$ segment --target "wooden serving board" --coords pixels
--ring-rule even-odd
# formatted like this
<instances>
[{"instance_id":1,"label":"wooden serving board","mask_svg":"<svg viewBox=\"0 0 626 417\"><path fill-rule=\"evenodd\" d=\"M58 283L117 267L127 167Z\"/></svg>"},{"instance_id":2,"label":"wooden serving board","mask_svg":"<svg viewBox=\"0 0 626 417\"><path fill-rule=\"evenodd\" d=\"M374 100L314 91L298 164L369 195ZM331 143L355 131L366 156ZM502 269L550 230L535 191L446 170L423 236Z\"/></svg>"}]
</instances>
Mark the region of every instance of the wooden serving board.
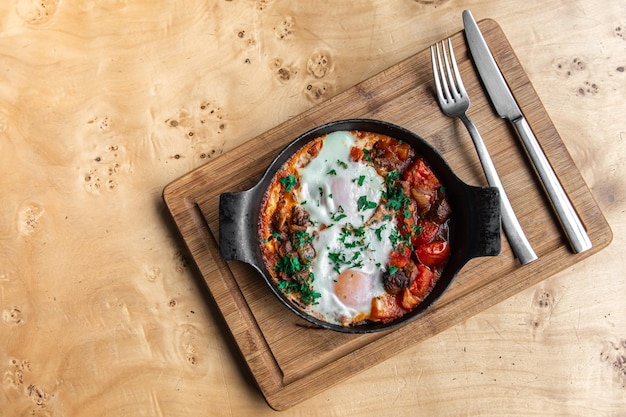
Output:
<instances>
[{"instance_id":1,"label":"wooden serving board","mask_svg":"<svg viewBox=\"0 0 626 417\"><path fill-rule=\"evenodd\" d=\"M539 257L537 261L522 267L514 257L504 236L502 254L497 257L475 259L465 266L444 295L426 313L399 329L382 333L353 335L312 328L276 300L262 278L253 268L238 262L224 262L219 255L218 203L220 192L245 190L254 185L278 152L295 137L320 124L343 118L374 118L401 125L419 134L439 150L460 178L472 185L487 185L471 140L459 120L443 116L435 102L429 50L425 50L255 138L171 183L164 190L165 202L183 238L260 389L271 407L278 410L290 407L353 375L498 303L606 247L612 239L611 230L575 165L500 27L493 20L483 20L479 25L519 104L589 233L594 248L582 254L573 254L514 131L493 112L470 61L462 31L451 37L471 103L470 114L485 140L520 222Z\"/></svg>"}]
</instances>

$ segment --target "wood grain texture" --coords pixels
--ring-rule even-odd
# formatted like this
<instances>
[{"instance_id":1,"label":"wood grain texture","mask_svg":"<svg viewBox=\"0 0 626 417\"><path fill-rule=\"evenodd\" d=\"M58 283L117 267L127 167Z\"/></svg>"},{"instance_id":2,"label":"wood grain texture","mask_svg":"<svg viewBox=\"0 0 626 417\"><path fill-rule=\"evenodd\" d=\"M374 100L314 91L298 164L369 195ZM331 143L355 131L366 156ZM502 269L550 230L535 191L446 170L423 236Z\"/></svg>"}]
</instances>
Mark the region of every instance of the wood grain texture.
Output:
<instances>
[{"instance_id":1,"label":"wood grain texture","mask_svg":"<svg viewBox=\"0 0 626 417\"><path fill-rule=\"evenodd\" d=\"M461 29L461 10L469 7L477 19L494 18L501 26L576 165L615 233L611 246L512 297L281 413L289 416L470 415L493 416L623 416L626 281L623 276L626 223L625 134L626 11L621 0L529 0L522 4L501 0L380 0L295 2L282 0L208 1L88 0L5 0L0 5L0 416L196 415L229 416L277 414L267 406L221 316L187 253L160 197L164 186L194 169L390 67ZM474 120L482 126L501 123L496 117L479 110ZM524 178L508 173L505 180L524 187ZM477 166L467 171L468 179L481 177ZM538 228L533 236L551 233ZM465 135L460 125L450 130Z\"/></svg>"}]
</instances>

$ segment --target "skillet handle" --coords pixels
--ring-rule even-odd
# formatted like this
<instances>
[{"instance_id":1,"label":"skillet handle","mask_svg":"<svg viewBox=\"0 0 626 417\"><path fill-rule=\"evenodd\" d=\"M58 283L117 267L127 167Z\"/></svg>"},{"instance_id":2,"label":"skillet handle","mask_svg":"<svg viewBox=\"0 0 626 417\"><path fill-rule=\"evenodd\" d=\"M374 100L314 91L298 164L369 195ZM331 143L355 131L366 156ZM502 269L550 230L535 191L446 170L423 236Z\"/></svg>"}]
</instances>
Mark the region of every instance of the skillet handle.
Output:
<instances>
[{"instance_id":1,"label":"skillet handle","mask_svg":"<svg viewBox=\"0 0 626 417\"><path fill-rule=\"evenodd\" d=\"M255 203L255 188L241 192L223 193L220 195L219 208L219 244L220 254L223 259L228 261L233 260L238 260L256 266L259 253L258 245L257 228L257 220L254 215Z\"/></svg>"},{"instance_id":2,"label":"skillet handle","mask_svg":"<svg viewBox=\"0 0 626 417\"><path fill-rule=\"evenodd\" d=\"M498 256L501 252L501 212L500 197L498 189L494 187L479 187L469 186L467 190L468 204L468 212L467 249L468 259L484 256Z\"/></svg>"}]
</instances>

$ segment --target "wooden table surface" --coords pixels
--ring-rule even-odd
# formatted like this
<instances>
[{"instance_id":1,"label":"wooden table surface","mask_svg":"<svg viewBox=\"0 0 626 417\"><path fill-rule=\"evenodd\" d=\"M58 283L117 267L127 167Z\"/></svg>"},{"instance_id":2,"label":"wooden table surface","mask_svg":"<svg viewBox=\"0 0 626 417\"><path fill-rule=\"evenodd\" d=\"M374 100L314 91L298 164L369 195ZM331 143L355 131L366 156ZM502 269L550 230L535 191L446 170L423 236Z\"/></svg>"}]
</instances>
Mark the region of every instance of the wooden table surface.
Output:
<instances>
[{"instance_id":1,"label":"wooden table surface","mask_svg":"<svg viewBox=\"0 0 626 417\"><path fill-rule=\"evenodd\" d=\"M500 24L613 231L613 241L608 248L525 291L281 413L286 416L413 416L417 415L544 416L625 416L626 412L626 288L624 255L626 224L626 6L622 0L525 1L375 0L342 1L230 0L184 1L112 0L6 0L0 4L0 306L0 416L222 416L275 415L253 382L214 304L197 278L197 272L165 210L161 195L166 184L252 138L462 29L461 10L469 7L477 19L492 18Z\"/></svg>"}]
</instances>

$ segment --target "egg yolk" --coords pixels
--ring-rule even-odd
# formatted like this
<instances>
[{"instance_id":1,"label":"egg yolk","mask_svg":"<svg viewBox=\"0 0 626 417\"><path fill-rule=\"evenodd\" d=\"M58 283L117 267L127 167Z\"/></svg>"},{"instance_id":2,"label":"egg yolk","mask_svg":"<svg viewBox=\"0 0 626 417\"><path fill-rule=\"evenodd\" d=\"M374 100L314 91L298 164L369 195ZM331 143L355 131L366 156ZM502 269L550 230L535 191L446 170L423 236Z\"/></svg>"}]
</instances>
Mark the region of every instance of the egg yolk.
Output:
<instances>
[{"instance_id":1,"label":"egg yolk","mask_svg":"<svg viewBox=\"0 0 626 417\"><path fill-rule=\"evenodd\" d=\"M367 274L357 270L347 269L338 276L334 285L334 291L337 296L346 306L357 307L370 304L371 303L372 295L372 286L373 288L371 277Z\"/></svg>"}]
</instances>

